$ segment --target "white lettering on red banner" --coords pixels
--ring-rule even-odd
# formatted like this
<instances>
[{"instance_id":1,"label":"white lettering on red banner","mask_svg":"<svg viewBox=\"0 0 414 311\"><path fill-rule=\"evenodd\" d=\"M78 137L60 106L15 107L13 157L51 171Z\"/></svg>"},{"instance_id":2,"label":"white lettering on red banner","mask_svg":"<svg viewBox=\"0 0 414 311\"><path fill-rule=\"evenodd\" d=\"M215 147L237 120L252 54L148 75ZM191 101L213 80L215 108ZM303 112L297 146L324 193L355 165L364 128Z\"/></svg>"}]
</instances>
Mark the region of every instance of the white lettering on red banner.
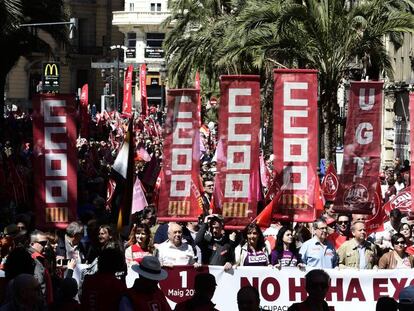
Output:
<instances>
[{"instance_id":1,"label":"white lettering on red banner","mask_svg":"<svg viewBox=\"0 0 414 311\"><path fill-rule=\"evenodd\" d=\"M258 76L221 76L221 100L219 118L219 127L220 147L217 152L217 173L215 186L223 190L216 192L223 195L220 199L222 214L226 219L226 223L230 225L243 225L249 222L255 217L257 209L257 196L258 190L254 181L260 179L258 158L259 152L258 138L260 119L260 88Z\"/></svg>"},{"instance_id":2,"label":"white lettering on red banner","mask_svg":"<svg viewBox=\"0 0 414 311\"><path fill-rule=\"evenodd\" d=\"M339 211L370 214L374 213L376 185L380 167L381 118L382 96L382 82L351 82L350 97L345 135L344 140L344 152L343 173L340 180L340 185L336 199L335 209Z\"/></svg>"},{"instance_id":3,"label":"white lettering on red banner","mask_svg":"<svg viewBox=\"0 0 414 311\"><path fill-rule=\"evenodd\" d=\"M273 114L274 118L273 142L275 157L275 171L284 178L278 182L282 185L283 192L277 205L278 211L274 217L299 221L311 221L314 216L313 208L314 186L316 180L317 148L318 144L317 129L317 72L313 70L275 70L275 85Z\"/></svg>"},{"instance_id":4,"label":"white lettering on red banner","mask_svg":"<svg viewBox=\"0 0 414 311\"><path fill-rule=\"evenodd\" d=\"M65 227L69 221L73 220L76 216L77 176L76 131L74 116L75 110L73 96L58 95L60 96L44 96L35 98L34 103L34 108L35 112L33 121L34 145L35 155L34 168L36 177L35 182L36 189L40 189L35 193L35 202L38 218L37 216L38 227Z\"/></svg>"},{"instance_id":5,"label":"white lettering on red banner","mask_svg":"<svg viewBox=\"0 0 414 311\"><path fill-rule=\"evenodd\" d=\"M199 139L198 123L199 117L197 111L197 102L200 91L194 90L186 89L184 90L169 90L168 95L168 111L165 129L166 133L164 147L164 163L163 167L165 179L164 183L161 187L161 194L159 202L158 217L165 220L175 218L197 218L202 211L199 209L198 198L200 194L197 188L196 183L199 177L199 154L200 152L198 143Z\"/></svg>"}]
</instances>

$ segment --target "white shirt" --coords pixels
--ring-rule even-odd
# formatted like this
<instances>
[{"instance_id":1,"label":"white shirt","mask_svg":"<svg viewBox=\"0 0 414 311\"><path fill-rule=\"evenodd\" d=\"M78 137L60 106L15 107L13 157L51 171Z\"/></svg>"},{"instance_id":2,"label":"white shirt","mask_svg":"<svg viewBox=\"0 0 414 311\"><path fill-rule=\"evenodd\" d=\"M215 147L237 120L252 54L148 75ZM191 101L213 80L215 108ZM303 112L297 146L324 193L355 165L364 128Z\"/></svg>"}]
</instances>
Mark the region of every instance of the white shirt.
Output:
<instances>
[{"instance_id":1,"label":"white shirt","mask_svg":"<svg viewBox=\"0 0 414 311\"><path fill-rule=\"evenodd\" d=\"M168 240L159 245L158 249L157 256L162 266L165 265L169 266L184 265L190 265L195 263L195 255L192 247L188 244L184 242L179 246L177 247Z\"/></svg>"}]
</instances>

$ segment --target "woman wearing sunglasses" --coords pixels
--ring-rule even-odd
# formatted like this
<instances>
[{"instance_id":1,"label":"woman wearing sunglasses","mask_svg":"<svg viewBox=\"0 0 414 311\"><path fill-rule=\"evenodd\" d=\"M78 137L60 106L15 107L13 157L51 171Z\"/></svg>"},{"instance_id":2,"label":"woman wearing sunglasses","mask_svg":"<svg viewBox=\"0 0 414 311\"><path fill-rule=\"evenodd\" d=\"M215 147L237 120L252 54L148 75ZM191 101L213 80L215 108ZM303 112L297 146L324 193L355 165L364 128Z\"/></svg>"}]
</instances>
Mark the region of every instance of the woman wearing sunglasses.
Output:
<instances>
[{"instance_id":1,"label":"woman wearing sunglasses","mask_svg":"<svg viewBox=\"0 0 414 311\"><path fill-rule=\"evenodd\" d=\"M382 256L379 261L379 269L409 269L413 268L414 264L414 257L410 255L406 252L407 245L406 244L405 237L399 233L395 233L391 238L391 242L393 249Z\"/></svg>"},{"instance_id":2,"label":"woman wearing sunglasses","mask_svg":"<svg viewBox=\"0 0 414 311\"><path fill-rule=\"evenodd\" d=\"M412 238L412 227L407 223L402 223L399 228L398 231L398 233L400 233L404 236L406 244L407 245L406 252L411 255L414 255L414 248Z\"/></svg>"}]
</instances>

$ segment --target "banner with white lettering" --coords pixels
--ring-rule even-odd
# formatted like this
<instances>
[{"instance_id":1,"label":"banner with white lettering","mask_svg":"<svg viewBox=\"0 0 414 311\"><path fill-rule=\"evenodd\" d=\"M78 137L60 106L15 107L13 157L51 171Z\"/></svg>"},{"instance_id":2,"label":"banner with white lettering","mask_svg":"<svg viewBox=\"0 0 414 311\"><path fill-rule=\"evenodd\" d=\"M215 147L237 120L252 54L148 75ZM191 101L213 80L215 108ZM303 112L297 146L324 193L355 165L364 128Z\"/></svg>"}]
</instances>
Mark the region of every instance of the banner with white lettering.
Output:
<instances>
[{"instance_id":1,"label":"banner with white lettering","mask_svg":"<svg viewBox=\"0 0 414 311\"><path fill-rule=\"evenodd\" d=\"M168 278L158 284L165 294L172 308L174 308L175 304L190 298L194 295L194 277L199 273L209 272L215 276L217 285L212 301L218 310L237 310L237 293L240 288L247 285L251 285L257 288L260 294L260 304L263 310L281 310L286 311L293 303L303 301L307 296L304 277L310 268L303 272L296 268L285 267L280 270L269 267L240 267L225 273L222 266L204 266L197 270L192 266L178 266L167 270ZM335 311L362 310L375 310L376 301L383 296L388 296L398 299L399 292L405 287L414 284L414 270L399 269L381 270L325 269L331 278L330 287L326 299L328 305L334 307ZM129 268L126 279L127 287L131 287L138 275Z\"/></svg>"},{"instance_id":2,"label":"banner with white lettering","mask_svg":"<svg viewBox=\"0 0 414 311\"><path fill-rule=\"evenodd\" d=\"M222 205L214 207L220 209L227 226L244 226L251 222L257 215L258 194L260 190L259 151L260 104L260 83L259 76L249 75L242 75L238 76L220 76L221 97L219 117L219 141L217 151L217 174L215 180L215 186L221 190L222 197L214 202Z\"/></svg>"},{"instance_id":3,"label":"banner with white lettering","mask_svg":"<svg viewBox=\"0 0 414 311\"><path fill-rule=\"evenodd\" d=\"M129 65L126 72L124 82L124 92L122 109L122 113L126 114L131 115L132 111L132 81L133 69L133 65Z\"/></svg>"},{"instance_id":4,"label":"banner with white lettering","mask_svg":"<svg viewBox=\"0 0 414 311\"><path fill-rule=\"evenodd\" d=\"M274 73L273 142L275 158L274 162L275 176L280 176L280 180L275 181L281 185L282 194L276 203L273 218L291 221L308 222L315 220L315 185L319 181L315 171L318 161L318 118L317 95L317 70L306 70L276 69Z\"/></svg>"},{"instance_id":5,"label":"banner with white lettering","mask_svg":"<svg viewBox=\"0 0 414 311\"><path fill-rule=\"evenodd\" d=\"M335 210L338 212L349 212L363 214L373 214L375 211L375 197L377 180L380 168L381 138L381 126L382 94L383 82L358 82L352 81L350 88L350 96L347 121L344 140L344 146L343 171L340 177L340 182L335 204Z\"/></svg>"},{"instance_id":6,"label":"banner with white lettering","mask_svg":"<svg viewBox=\"0 0 414 311\"><path fill-rule=\"evenodd\" d=\"M199 161L200 157L199 130L198 126L200 117L197 111L197 106L199 94L199 90L191 89L170 89L167 94L168 111L165 126L164 157L163 164L164 178L161 185L158 210L157 215L159 220L165 221L184 220L195 221L202 212L202 201L199 189L199 174L200 168Z\"/></svg>"},{"instance_id":7,"label":"banner with white lettering","mask_svg":"<svg viewBox=\"0 0 414 311\"><path fill-rule=\"evenodd\" d=\"M75 99L73 95L40 95L33 98L33 106L34 110L33 115L34 169L35 204L36 227L43 228L65 228L69 222L76 219L77 191L77 160L76 137L76 127L75 118L76 114Z\"/></svg>"},{"instance_id":8,"label":"banner with white lettering","mask_svg":"<svg viewBox=\"0 0 414 311\"><path fill-rule=\"evenodd\" d=\"M410 134L410 168L409 175L410 189L411 193L414 193L414 141L414 93L411 92L409 95L409 106ZM414 207L411 203L411 207L410 207L414 215Z\"/></svg>"}]
</instances>

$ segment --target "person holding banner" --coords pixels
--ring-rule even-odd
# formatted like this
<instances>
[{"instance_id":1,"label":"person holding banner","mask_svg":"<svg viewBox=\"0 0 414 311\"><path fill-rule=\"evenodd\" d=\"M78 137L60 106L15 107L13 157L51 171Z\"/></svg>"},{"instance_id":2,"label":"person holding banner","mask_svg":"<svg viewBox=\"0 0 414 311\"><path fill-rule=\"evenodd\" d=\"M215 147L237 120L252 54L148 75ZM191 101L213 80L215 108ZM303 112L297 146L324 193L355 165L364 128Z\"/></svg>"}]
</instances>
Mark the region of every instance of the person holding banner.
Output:
<instances>
[{"instance_id":1,"label":"person holding banner","mask_svg":"<svg viewBox=\"0 0 414 311\"><path fill-rule=\"evenodd\" d=\"M140 223L135 225L134 225L129 236L128 246L125 251L125 257L127 266L129 267L133 264L139 264L145 256L152 255L153 247L151 243L151 233L149 228L147 224Z\"/></svg>"},{"instance_id":2,"label":"person holding banner","mask_svg":"<svg viewBox=\"0 0 414 311\"><path fill-rule=\"evenodd\" d=\"M271 265L272 265L279 269L283 267L294 267L298 266L300 269L304 269L305 267L301 260L300 256L296 248L293 237L292 230L284 226L279 229L277 236L275 249L271 252Z\"/></svg>"},{"instance_id":3,"label":"person holding banner","mask_svg":"<svg viewBox=\"0 0 414 311\"><path fill-rule=\"evenodd\" d=\"M403 235L399 233L395 233L391 238L391 242L393 247L393 250L386 253L380 258L379 263L379 269L409 269L413 268L414 264L414 257L409 255L406 251L407 246Z\"/></svg>"},{"instance_id":4,"label":"person holding banner","mask_svg":"<svg viewBox=\"0 0 414 311\"><path fill-rule=\"evenodd\" d=\"M314 236L313 238L303 243L301 247L299 252L301 256L303 263L308 266L319 268L335 268L337 265L338 259L336 251L334 247L327 239L328 226L324 219L317 219L313 224Z\"/></svg>"},{"instance_id":5,"label":"person holding banner","mask_svg":"<svg viewBox=\"0 0 414 311\"><path fill-rule=\"evenodd\" d=\"M357 221L352 224L351 229L353 239L346 241L342 245L338 250L339 260L339 267L342 268L370 269L376 268L377 260L377 250L375 245L367 240L367 236L366 227L365 223L361 221Z\"/></svg>"},{"instance_id":6,"label":"person holding banner","mask_svg":"<svg viewBox=\"0 0 414 311\"><path fill-rule=\"evenodd\" d=\"M270 243L266 241L260 228L256 223L251 223L246 226L242 233L243 238L239 245L235 248L235 266L269 266L269 258L271 251L270 247Z\"/></svg>"}]
</instances>

